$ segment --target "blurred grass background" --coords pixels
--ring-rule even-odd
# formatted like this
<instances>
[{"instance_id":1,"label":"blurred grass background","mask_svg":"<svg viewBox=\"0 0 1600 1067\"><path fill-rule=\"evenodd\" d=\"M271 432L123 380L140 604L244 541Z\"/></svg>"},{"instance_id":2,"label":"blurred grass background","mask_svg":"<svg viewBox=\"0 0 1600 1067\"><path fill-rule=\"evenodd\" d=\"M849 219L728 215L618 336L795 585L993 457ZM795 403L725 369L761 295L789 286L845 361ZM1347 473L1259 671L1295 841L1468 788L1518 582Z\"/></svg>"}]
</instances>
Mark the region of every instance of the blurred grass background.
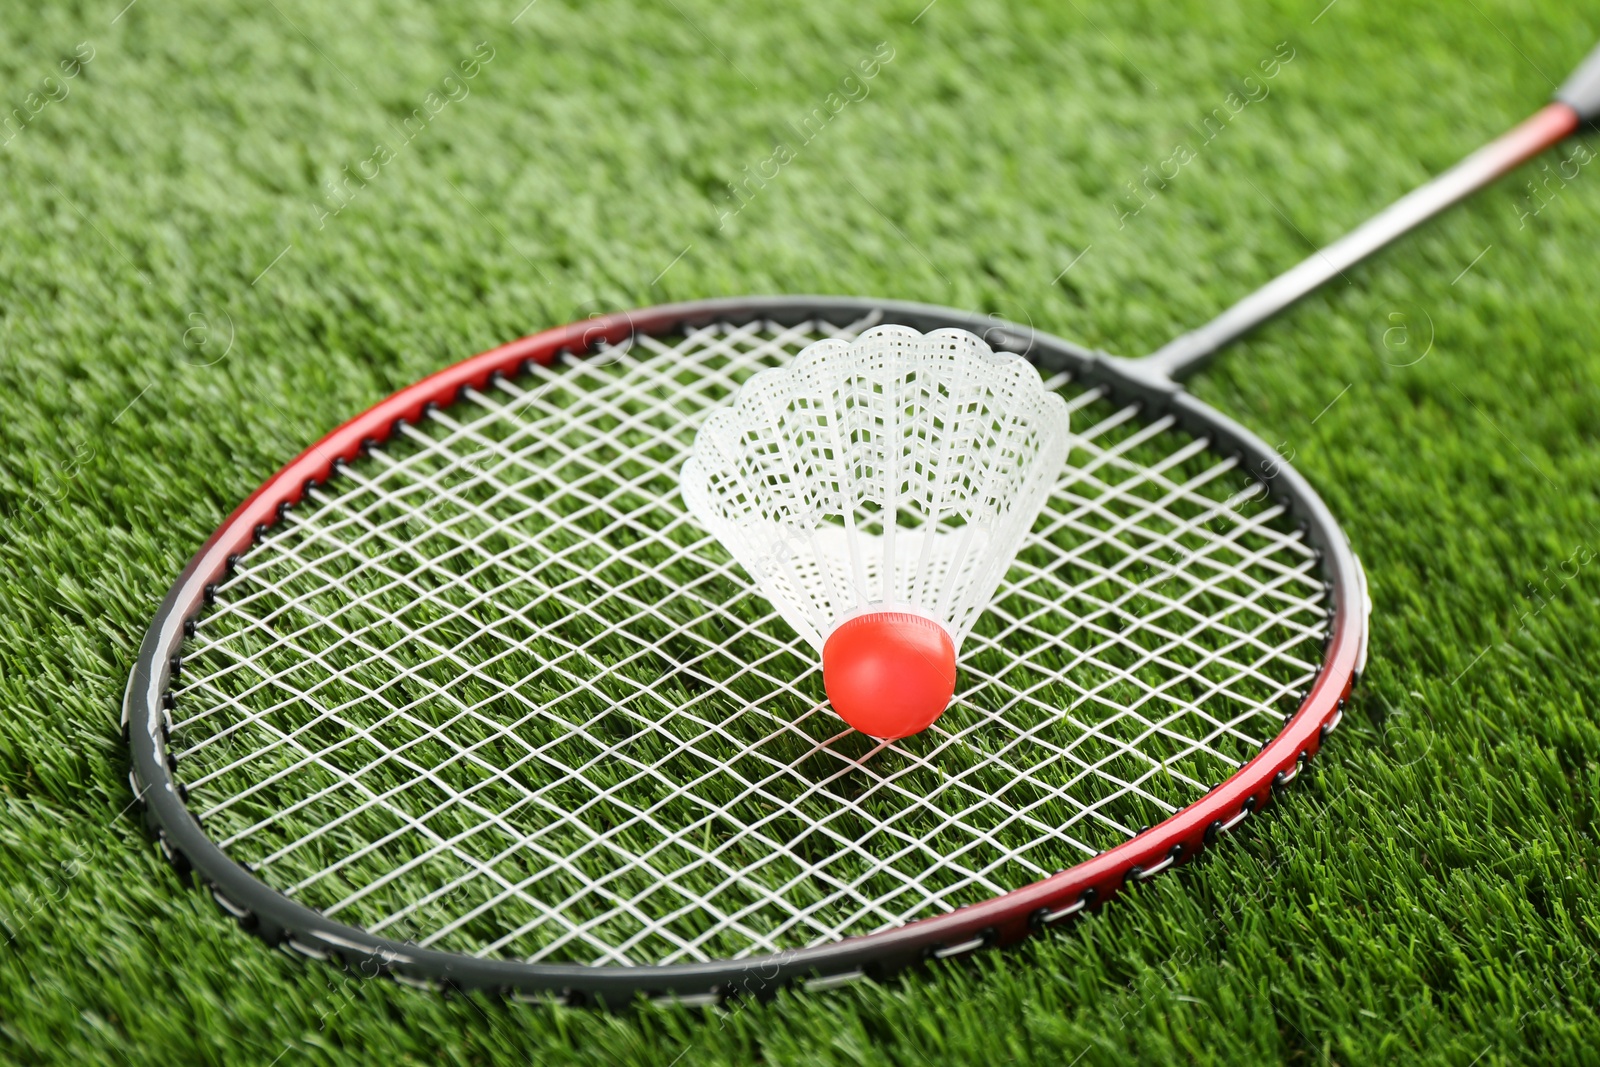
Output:
<instances>
[{"instance_id":1,"label":"blurred grass background","mask_svg":"<svg viewBox=\"0 0 1600 1067\"><path fill-rule=\"evenodd\" d=\"M1328 498L1366 564L1377 608L1366 688L1313 772L1247 834L1068 931L901 981L714 1013L656 1004L624 1017L448 1000L299 963L234 930L204 895L181 886L134 821L116 716L142 628L182 563L237 501L323 431L440 365L575 316L669 300L764 291L883 295L992 312L1125 355L1157 347L1538 107L1600 35L1600 11L1556 3L1225 0L1127 4L566 2L209 5L163 0L28 9L10 0L0 26L0 638L0 1056L16 1062L821 1064L1234 1062L1483 1064L1593 1061L1600 985L1596 962L1600 484L1600 166L1551 153L1238 345L1194 387L1289 454ZM808 144L793 129L884 43L894 56ZM730 220L728 191L782 142L795 156ZM1195 158L1138 202L1127 191L1187 142ZM1250 100L1208 144L1195 130L1232 92ZM1270 80L1258 65L1292 51Z\"/></svg>"}]
</instances>

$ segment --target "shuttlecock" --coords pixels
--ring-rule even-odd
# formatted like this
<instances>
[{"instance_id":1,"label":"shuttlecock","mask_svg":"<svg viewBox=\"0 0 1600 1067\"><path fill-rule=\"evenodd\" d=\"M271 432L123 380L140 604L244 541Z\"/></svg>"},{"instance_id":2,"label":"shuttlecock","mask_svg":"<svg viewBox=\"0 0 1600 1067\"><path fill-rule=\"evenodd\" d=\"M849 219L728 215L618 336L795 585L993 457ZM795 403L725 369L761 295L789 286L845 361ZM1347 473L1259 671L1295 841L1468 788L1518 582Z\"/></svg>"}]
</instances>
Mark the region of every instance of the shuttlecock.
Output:
<instances>
[{"instance_id":1,"label":"shuttlecock","mask_svg":"<svg viewBox=\"0 0 1600 1067\"><path fill-rule=\"evenodd\" d=\"M691 514L716 536L790 625L821 654L828 701L845 722L873 737L900 738L925 729L944 712L955 690L957 652L1008 569L1056 481L1069 448L1069 414L1062 398L1046 390L1036 368L1020 357L992 351L980 338L956 329L924 334L900 326L882 326L849 341L829 340L810 345L789 364L749 378L734 401L704 422L681 474L681 491Z\"/></svg>"}]
</instances>

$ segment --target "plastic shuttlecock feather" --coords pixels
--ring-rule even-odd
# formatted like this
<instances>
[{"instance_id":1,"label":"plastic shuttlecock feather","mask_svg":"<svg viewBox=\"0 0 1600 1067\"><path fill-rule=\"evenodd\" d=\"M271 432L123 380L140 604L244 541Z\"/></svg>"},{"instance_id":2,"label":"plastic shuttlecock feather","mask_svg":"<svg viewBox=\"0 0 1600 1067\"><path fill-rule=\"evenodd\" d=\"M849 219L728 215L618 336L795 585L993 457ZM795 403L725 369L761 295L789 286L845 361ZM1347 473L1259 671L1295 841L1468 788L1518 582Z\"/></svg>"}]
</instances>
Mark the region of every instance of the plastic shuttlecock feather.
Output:
<instances>
[{"instance_id":1,"label":"plastic shuttlecock feather","mask_svg":"<svg viewBox=\"0 0 1600 1067\"><path fill-rule=\"evenodd\" d=\"M1036 369L1021 357L993 352L980 338L956 329L924 335L900 326L882 326L849 341L829 340L809 346L788 365L752 376L732 403L704 423L680 477L686 506L747 571L789 624L821 653L825 687L834 710L853 727L878 738L898 738L923 730L945 710L955 689L957 652L1006 572L1058 478L1069 447L1068 411L1061 397L1046 390Z\"/></svg>"}]
</instances>

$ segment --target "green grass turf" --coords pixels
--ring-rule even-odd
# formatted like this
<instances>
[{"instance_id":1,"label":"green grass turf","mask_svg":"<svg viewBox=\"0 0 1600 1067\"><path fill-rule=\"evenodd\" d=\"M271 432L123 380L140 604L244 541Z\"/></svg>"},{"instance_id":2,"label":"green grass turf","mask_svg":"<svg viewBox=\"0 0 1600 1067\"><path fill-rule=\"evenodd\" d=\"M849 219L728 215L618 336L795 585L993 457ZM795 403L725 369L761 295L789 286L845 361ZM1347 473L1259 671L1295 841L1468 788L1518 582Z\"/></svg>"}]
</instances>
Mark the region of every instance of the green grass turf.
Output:
<instances>
[{"instance_id":1,"label":"green grass turf","mask_svg":"<svg viewBox=\"0 0 1600 1067\"><path fill-rule=\"evenodd\" d=\"M1558 4L1164 3L1117 5L858 5L564 4L322 6L287 0L251 8L118 1L0 17L0 94L28 120L0 131L0 500L0 797L0 1056L14 1061L595 1063L1258 1062L1587 1062L1596 1043L1597 602L1600 168L1548 180L1570 147L1525 169L1235 348L1197 383L1198 392L1287 450L1323 492L1366 562L1377 607L1367 687L1315 772L1245 835L1067 932L899 982L751 1006L727 1017L663 1005L620 1017L439 999L387 984L361 985L261 948L171 874L132 818L116 713L131 658L151 611L187 556L233 505L312 437L422 373L516 335L603 309L726 293L832 291L926 300L1000 314L1122 353L1151 348L1324 242L1531 110L1600 34L1600 17ZM1139 214L1118 225L1118 195L1163 161L1284 40L1295 57ZM895 57L808 145L791 130L884 40ZM727 184L767 160L783 139L795 156L726 226ZM482 42L494 56L443 108L442 78ZM379 174L334 216L325 183L377 164ZM433 91L438 111L408 143L400 124ZM1526 182L1549 180L1543 208L1529 215ZM45 83L84 41L77 77Z\"/></svg>"}]
</instances>

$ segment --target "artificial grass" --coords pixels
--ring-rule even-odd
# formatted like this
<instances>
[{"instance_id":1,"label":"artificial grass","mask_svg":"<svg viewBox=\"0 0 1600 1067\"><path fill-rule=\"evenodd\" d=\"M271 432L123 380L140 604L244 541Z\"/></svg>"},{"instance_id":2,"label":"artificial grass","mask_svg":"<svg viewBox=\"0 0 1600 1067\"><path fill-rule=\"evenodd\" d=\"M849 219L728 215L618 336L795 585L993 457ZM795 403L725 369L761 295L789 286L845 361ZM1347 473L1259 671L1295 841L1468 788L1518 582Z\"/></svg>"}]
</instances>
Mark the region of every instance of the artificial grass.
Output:
<instances>
[{"instance_id":1,"label":"artificial grass","mask_svg":"<svg viewBox=\"0 0 1600 1067\"><path fill-rule=\"evenodd\" d=\"M724 1016L664 1005L620 1017L459 1001L353 980L262 949L170 873L131 816L117 706L143 625L184 560L233 505L314 436L427 371L505 339L600 310L723 293L825 291L920 299L999 314L1123 354L1149 349L1208 315L1526 114L1594 43L1600 24L1559 5L1137 4L1112 8L975 6L565 5L208 8L147 0L6 15L0 34L9 138L0 153L0 440L0 680L9 713L1 727L0 1038L14 1061L299 1061L769 1063L1073 1062L1585 1062L1595 1041L1596 600L1597 274L1600 198L1591 166L1563 184L1536 162L1234 348L1195 387L1293 456L1339 516L1367 567L1377 608L1367 686L1315 770L1246 835L1070 930L891 985L780 999ZM1127 182L1139 185L1287 40L1294 58L1132 218ZM807 142L804 121L883 42L894 57ZM794 156L764 185L747 184L782 141Z\"/></svg>"}]
</instances>

